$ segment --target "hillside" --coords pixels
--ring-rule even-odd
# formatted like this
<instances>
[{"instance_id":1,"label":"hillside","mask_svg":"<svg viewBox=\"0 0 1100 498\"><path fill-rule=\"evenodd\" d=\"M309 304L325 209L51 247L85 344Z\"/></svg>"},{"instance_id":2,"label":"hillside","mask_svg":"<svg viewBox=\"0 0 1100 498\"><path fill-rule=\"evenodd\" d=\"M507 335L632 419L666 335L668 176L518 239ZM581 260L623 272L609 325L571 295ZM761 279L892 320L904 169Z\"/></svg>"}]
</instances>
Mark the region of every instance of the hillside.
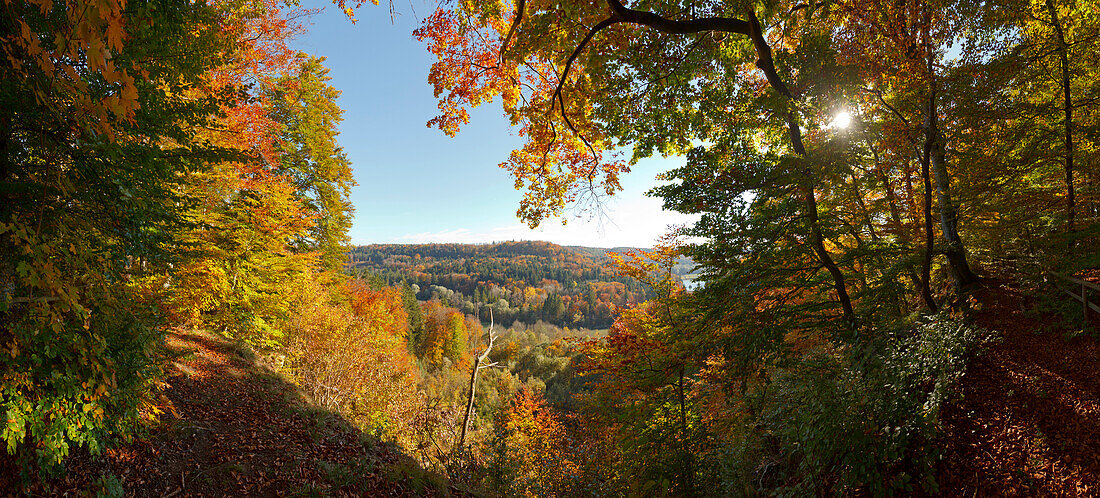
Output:
<instances>
[{"instance_id":1,"label":"hillside","mask_svg":"<svg viewBox=\"0 0 1100 498\"><path fill-rule=\"evenodd\" d=\"M1095 334L1084 333L1079 324L1050 309L1051 305L1077 304L1060 294L1044 295L1043 290L1009 280L990 280L976 293L980 308L974 314L975 323L992 331L1000 339L967 366L967 372L954 391L954 399L942 412L942 455L938 476L940 489L950 496L1095 496L1100 490L1100 381L1096 374L1100 361L1100 342Z\"/></svg>"},{"instance_id":2,"label":"hillside","mask_svg":"<svg viewBox=\"0 0 1100 498\"><path fill-rule=\"evenodd\" d=\"M728 496L1100 496L1100 59L1100 0L893 2L860 1L441 2L409 15L360 2L6 0L0 22L0 372L0 496ZM528 241L349 246L352 239L527 237L566 234L581 247ZM572 213L586 220L567 229L536 230ZM614 211L618 233L598 229Z\"/></svg>"},{"instance_id":3,"label":"hillside","mask_svg":"<svg viewBox=\"0 0 1100 498\"><path fill-rule=\"evenodd\" d=\"M22 487L14 461L0 462L0 494L53 495L124 492L127 496L246 495L353 495L424 496L465 493L442 478L424 470L400 449L356 429L340 415L311 405L297 387L261 364L251 350L207 333L178 330L169 333L166 353L170 364L165 386L156 406L160 419L144 434L95 458L82 449L68 459L66 474ZM1051 309L1039 290L1011 280L989 279L975 294L974 323L990 331L995 340L970 361L943 410L937 446L942 456L936 473L941 492L948 496L1037 495L1090 496L1100 487L1100 431L1100 388L1094 372L1100 361L1100 342Z\"/></svg>"},{"instance_id":4,"label":"hillside","mask_svg":"<svg viewBox=\"0 0 1100 498\"><path fill-rule=\"evenodd\" d=\"M415 286L416 297L423 301L437 298L468 314L475 314L481 309L492 307L497 319L506 325L518 319L530 325L541 319L554 325L595 329L610 327L615 309L635 305L650 297L647 288L633 278L621 276L609 264L607 253L624 253L634 250L630 248L607 249L575 246L562 246L542 241L521 241L487 244L393 244L358 246L349 251L351 268L371 272L388 283L406 282ZM679 276L691 271L690 260L683 258L673 271ZM487 311L482 311L483 319L487 321Z\"/></svg>"},{"instance_id":5,"label":"hillside","mask_svg":"<svg viewBox=\"0 0 1100 498\"><path fill-rule=\"evenodd\" d=\"M66 461L67 472L58 478L32 482L30 488L23 488L13 461L0 459L0 495L70 495L87 491L115 496L176 496L319 495L351 494L358 495L417 496L447 494L444 481L421 470L415 461L398 449L356 429L339 414L321 409L307 402L298 388L256 361L251 351L216 336L202 332L174 331L169 334L167 353L171 359L169 376L155 409L162 414L146 434L93 458L83 448Z\"/></svg>"}]
</instances>

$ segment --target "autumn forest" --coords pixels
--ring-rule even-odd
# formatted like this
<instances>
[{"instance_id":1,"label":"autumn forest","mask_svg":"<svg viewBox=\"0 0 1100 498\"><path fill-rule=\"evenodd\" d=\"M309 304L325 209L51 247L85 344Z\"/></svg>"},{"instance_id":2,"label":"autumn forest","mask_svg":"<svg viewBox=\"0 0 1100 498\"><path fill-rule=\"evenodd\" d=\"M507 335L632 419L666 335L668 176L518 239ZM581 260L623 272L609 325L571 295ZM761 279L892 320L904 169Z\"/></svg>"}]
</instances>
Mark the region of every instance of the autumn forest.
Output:
<instances>
[{"instance_id":1,"label":"autumn forest","mask_svg":"<svg viewBox=\"0 0 1100 498\"><path fill-rule=\"evenodd\" d=\"M1100 493L1100 135L1100 4L1093 0L638 0L471 0L389 7L423 10L413 36L434 62L426 69L438 114L423 118L436 133L459 138L482 107L504 116L518 145L493 168L520 192L514 217L532 229L580 214L600 216L637 165L658 156L673 161L646 195L696 221L668 228L648 247L599 248L534 241L399 244L355 239L352 196L357 183L385 181L363 175L340 142L344 110L325 58L296 48L318 11L290 0L4 0L0 13L0 434L0 494L127 496L823 496L827 495L1094 496ZM362 13L388 6L335 0L331 8L357 29L373 29Z\"/></svg>"}]
</instances>

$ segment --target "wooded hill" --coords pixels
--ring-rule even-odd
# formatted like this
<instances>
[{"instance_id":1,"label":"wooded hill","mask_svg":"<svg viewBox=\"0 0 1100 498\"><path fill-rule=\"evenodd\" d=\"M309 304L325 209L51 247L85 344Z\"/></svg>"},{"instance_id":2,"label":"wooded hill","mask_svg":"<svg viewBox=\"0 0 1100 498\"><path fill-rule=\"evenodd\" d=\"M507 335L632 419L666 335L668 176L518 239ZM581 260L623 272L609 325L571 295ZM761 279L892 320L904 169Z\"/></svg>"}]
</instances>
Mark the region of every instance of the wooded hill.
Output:
<instances>
[{"instance_id":1,"label":"wooded hill","mask_svg":"<svg viewBox=\"0 0 1100 498\"><path fill-rule=\"evenodd\" d=\"M618 273L607 254L621 254L633 250L629 248L609 249L559 245L539 240L485 244L384 244L352 247L349 251L350 269L367 271L389 284L407 283L414 286L417 299L425 301L437 298L467 314L477 314L480 308L482 321L488 321L488 307L492 308L498 321L506 325L517 319L532 325L539 319L558 326L598 329L611 327L617 308L633 306L651 296L649 288L635 279ZM685 274L691 270L690 260L683 258L675 268L676 274Z\"/></svg>"}]
</instances>

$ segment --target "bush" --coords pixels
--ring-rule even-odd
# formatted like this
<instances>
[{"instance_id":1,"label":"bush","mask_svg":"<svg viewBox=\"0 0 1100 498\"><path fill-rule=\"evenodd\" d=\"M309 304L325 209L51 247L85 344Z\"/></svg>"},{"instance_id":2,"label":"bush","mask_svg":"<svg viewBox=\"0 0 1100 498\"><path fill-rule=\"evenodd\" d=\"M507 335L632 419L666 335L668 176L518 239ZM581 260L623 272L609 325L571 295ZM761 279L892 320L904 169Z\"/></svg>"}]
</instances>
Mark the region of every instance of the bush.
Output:
<instances>
[{"instance_id":1,"label":"bush","mask_svg":"<svg viewBox=\"0 0 1100 498\"><path fill-rule=\"evenodd\" d=\"M5 352L0 355L0 405L5 421L0 430L8 453L17 454L23 469L43 468L52 474L74 447L85 446L94 456L114 439L127 437L140 427L142 419L153 415L152 392L163 376L159 353L163 343L163 334L144 325L154 320L135 315L134 296L127 297L125 290L112 289L112 293L89 297L82 311L63 311L54 303L35 303L22 313L9 312L7 316L15 319L6 326Z\"/></svg>"},{"instance_id":2,"label":"bush","mask_svg":"<svg viewBox=\"0 0 1100 498\"><path fill-rule=\"evenodd\" d=\"M310 279L294 294L292 318L281 324L287 335L287 346L280 366L317 405L343 414L365 432L380 436L387 436L407 446L412 438L409 426L421 404L416 389L416 368L406 348L407 323L401 290L393 288L371 289L358 284L327 289L316 279Z\"/></svg>"},{"instance_id":3,"label":"bush","mask_svg":"<svg viewBox=\"0 0 1100 498\"><path fill-rule=\"evenodd\" d=\"M799 366L775 375L775 394L765 401L759 440L749 442L739 453L747 457L737 475L754 477L758 487L773 487L785 492L804 493L836 492L862 488L875 495L938 490L932 473L937 456L935 445L940 410L947 399L952 385L962 376L969 356L989 338L987 332L947 318L936 317L871 341L861 350L826 348L809 354Z\"/></svg>"}]
</instances>

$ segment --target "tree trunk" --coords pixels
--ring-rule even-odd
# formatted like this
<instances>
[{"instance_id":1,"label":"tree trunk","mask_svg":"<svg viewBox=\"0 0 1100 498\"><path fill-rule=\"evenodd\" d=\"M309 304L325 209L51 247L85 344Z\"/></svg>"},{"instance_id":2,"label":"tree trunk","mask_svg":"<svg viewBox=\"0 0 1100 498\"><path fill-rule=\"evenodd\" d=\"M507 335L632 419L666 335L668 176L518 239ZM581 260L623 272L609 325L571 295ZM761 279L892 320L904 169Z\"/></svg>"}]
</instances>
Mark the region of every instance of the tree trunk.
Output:
<instances>
[{"instance_id":1,"label":"tree trunk","mask_svg":"<svg viewBox=\"0 0 1100 498\"><path fill-rule=\"evenodd\" d=\"M872 152L874 163L874 170L877 178L882 183L884 192L890 212L891 218L900 241L906 245L910 244L905 225L901 219L897 196L886 174L882 169L880 159L877 151L869 139L865 138L868 147ZM923 295L923 282L919 276L911 263L907 263L905 266L910 279L912 280L914 288L918 293ZM899 305L899 311L903 314L907 313L907 308L903 308Z\"/></svg>"},{"instance_id":2,"label":"tree trunk","mask_svg":"<svg viewBox=\"0 0 1100 498\"><path fill-rule=\"evenodd\" d=\"M465 411L458 447L455 449L460 449L464 447L464 443L467 433L474 403L474 398L476 386L476 382L481 360L481 356L475 356L474 363L471 370L471 376L469 386L469 393L467 405Z\"/></svg>"},{"instance_id":3,"label":"tree trunk","mask_svg":"<svg viewBox=\"0 0 1100 498\"><path fill-rule=\"evenodd\" d=\"M800 188L800 192L803 197L804 210L810 232L811 246L816 256L833 278L835 290L842 307L843 317L846 323L851 327L855 327L855 315L846 287L844 275L831 257L824 245L824 238L820 227L818 210L815 193L816 176L809 161L802 141L800 127L792 109L787 111L787 117L788 133L795 153L799 155L803 162L803 173Z\"/></svg>"},{"instance_id":4,"label":"tree trunk","mask_svg":"<svg viewBox=\"0 0 1100 498\"><path fill-rule=\"evenodd\" d=\"M873 218L868 207L863 199L863 193L860 189L856 178L854 174L850 174L851 182L854 198L859 206L860 212L863 218L862 222L868 228L871 241L877 246L880 241L879 236L874 224ZM870 288L867 276L866 266L862 265L858 273L860 276L863 289ZM880 253L875 252L873 257L878 263L881 268L886 268L886 262ZM857 242L858 246L862 248L864 244L859 235L857 228L853 226L852 233ZM891 296L896 308L902 309L901 296L894 294ZM882 276L881 270L878 276Z\"/></svg>"},{"instance_id":5,"label":"tree trunk","mask_svg":"<svg viewBox=\"0 0 1100 498\"><path fill-rule=\"evenodd\" d=\"M1073 125L1072 104L1070 82L1067 44L1064 35L1053 0L1047 0L1046 3L1057 38L1061 72L1061 84L1063 92L1064 124L1065 170L1065 179L1067 191L1067 220L1066 229L1069 234L1074 231L1075 213L1074 164Z\"/></svg>"},{"instance_id":6,"label":"tree trunk","mask_svg":"<svg viewBox=\"0 0 1100 498\"><path fill-rule=\"evenodd\" d=\"M855 314L847 291L843 274L824 246L824 239L819 222L819 216L815 194L816 176L811 162L808 158L802 140L801 130L793 108L788 108L785 117L792 148L802 162L802 176L799 188L803 200L805 215L810 233L811 245L815 255L832 276L837 294L842 307L843 318L849 327L856 328ZM795 98L780 77L775 68L770 47L764 37L756 13L750 9L748 13L750 37L758 57L755 65L764 72L770 86L784 96L793 104Z\"/></svg>"},{"instance_id":7,"label":"tree trunk","mask_svg":"<svg viewBox=\"0 0 1100 498\"><path fill-rule=\"evenodd\" d=\"M924 200L923 207L925 238L925 248L922 265L921 295L931 313L936 313L938 309L930 288L930 269L933 255L934 243L934 234L932 216L932 188L930 174L930 160L931 152L934 146L932 134L927 134L920 159L921 163L921 173L924 186Z\"/></svg>"},{"instance_id":8,"label":"tree trunk","mask_svg":"<svg viewBox=\"0 0 1100 498\"><path fill-rule=\"evenodd\" d=\"M925 119L926 140L930 143L930 161L936 184L937 198L941 221L941 226L945 243L944 252L951 266L957 286L963 287L975 283L978 279L969 266L964 247L958 232L958 216L957 209L953 202L950 187L950 178L946 165L946 156L944 139L938 127L938 115L937 98L934 77L930 83L928 102ZM930 73L932 68L929 62Z\"/></svg>"},{"instance_id":9,"label":"tree trunk","mask_svg":"<svg viewBox=\"0 0 1100 498\"><path fill-rule=\"evenodd\" d=\"M665 18L651 12L633 10L624 6L621 0L606 0L611 11L609 17L594 26L566 60L559 84L552 97L560 97L561 86L567 79L569 69L576 58L596 33L610 26L620 23L627 23L645 25L666 33L683 34L706 32L723 32L747 35L752 43L758 58L755 62L757 67L762 70L770 85L792 104L797 100L791 93L775 68L771 48L763 34L759 21L752 7L747 8L748 21L722 17L712 17L682 21ZM804 164L803 176L799 190L802 197L814 254L833 277L834 285L843 310L844 319L852 329L856 327L855 316L845 284L843 275L825 248L819 223L814 189L816 182L813 169L806 157L797 120L792 106L785 112L793 149Z\"/></svg>"},{"instance_id":10,"label":"tree trunk","mask_svg":"<svg viewBox=\"0 0 1100 498\"><path fill-rule=\"evenodd\" d=\"M495 323L491 307L490 309L490 326L488 331L489 341L484 351L474 356L474 362L472 367L468 393L469 393L458 444L454 450L461 450L464 446L464 444L468 430L474 404L477 377L478 371L482 368L490 368L497 364L494 362L483 366L482 362L487 359L495 343L495 336L493 335Z\"/></svg>"}]
</instances>

